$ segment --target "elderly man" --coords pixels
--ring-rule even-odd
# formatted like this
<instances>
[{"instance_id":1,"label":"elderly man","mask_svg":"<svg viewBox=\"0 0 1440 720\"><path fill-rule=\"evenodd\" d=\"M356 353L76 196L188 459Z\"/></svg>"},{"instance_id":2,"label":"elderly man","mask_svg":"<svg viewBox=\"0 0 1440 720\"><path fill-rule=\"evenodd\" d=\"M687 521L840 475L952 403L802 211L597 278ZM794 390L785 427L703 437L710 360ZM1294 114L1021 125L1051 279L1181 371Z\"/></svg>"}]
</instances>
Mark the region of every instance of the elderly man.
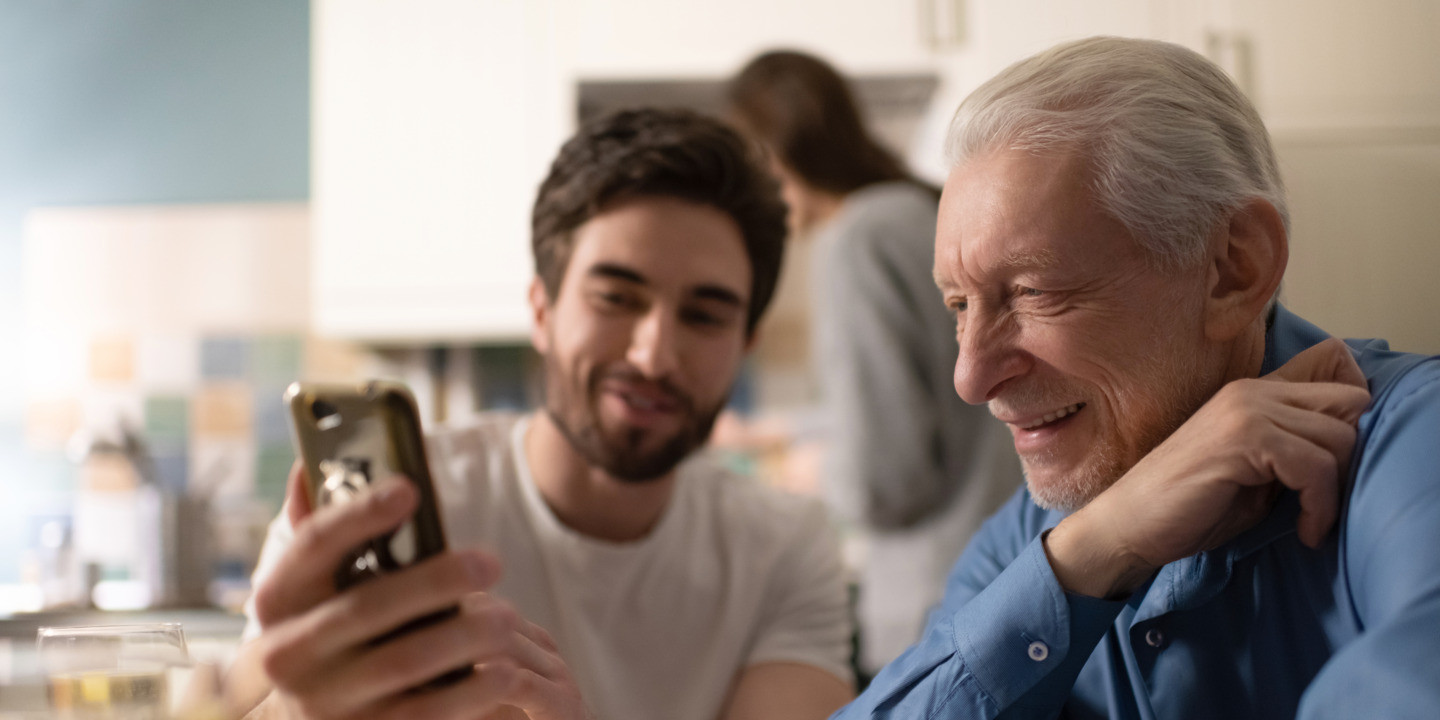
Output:
<instances>
[{"instance_id":1,"label":"elderly man","mask_svg":"<svg viewBox=\"0 0 1440 720\"><path fill-rule=\"evenodd\" d=\"M883 671L863 696L836 717L954 718L1013 717L1143 718L1434 717L1440 697L1440 473L1432 459L1440 435L1440 359L1390 352L1383 341L1338 341L1274 303L1288 257L1286 203L1269 138L1256 111L1222 72L1194 52L1159 42L1098 38L1058 47L1009 68L965 100L949 138L954 165L939 209L935 277L957 319L956 391L1010 425L1028 485L984 527L959 560L921 641Z\"/></svg>"}]
</instances>

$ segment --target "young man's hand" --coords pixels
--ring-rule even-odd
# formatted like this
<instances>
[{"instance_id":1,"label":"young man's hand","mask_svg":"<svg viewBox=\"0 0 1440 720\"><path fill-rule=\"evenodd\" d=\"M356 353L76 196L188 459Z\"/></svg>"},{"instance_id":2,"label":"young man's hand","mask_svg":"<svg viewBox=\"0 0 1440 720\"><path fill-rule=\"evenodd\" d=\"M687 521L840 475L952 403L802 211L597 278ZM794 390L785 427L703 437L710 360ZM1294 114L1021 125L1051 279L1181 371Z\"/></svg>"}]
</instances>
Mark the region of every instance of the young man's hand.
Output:
<instances>
[{"instance_id":1,"label":"young man's hand","mask_svg":"<svg viewBox=\"0 0 1440 720\"><path fill-rule=\"evenodd\" d=\"M590 717L573 679L552 638L505 603L485 593L499 578L500 566L497 559L477 551L452 551L338 593L334 585L335 571L349 552L365 541L397 528L415 509L418 495L407 481L387 481L360 500L311 512L303 489L304 471L297 465L290 478L289 507L295 534L291 546L256 592L255 610L263 632L257 641L259 659L276 692L266 705L288 717L311 719L463 718L467 720L527 716L534 720L573 720ZM374 645L375 640L415 619L457 606L457 615ZM451 670L473 665L475 673L451 685L417 691L413 689Z\"/></svg>"},{"instance_id":2,"label":"young man's hand","mask_svg":"<svg viewBox=\"0 0 1440 720\"><path fill-rule=\"evenodd\" d=\"M1288 488L1299 493L1298 534L1303 543L1317 548L1335 521L1340 501L1339 487L1356 440L1356 422L1371 400L1363 375L1343 342L1330 339L1295 356L1291 361L1266 377L1229 383L1174 433L1089 504L1060 523L1046 538L1046 550L1058 580L1067 590L1099 598L1127 595L1160 566L1220 545L1261 521L1282 489Z\"/></svg>"}]
</instances>

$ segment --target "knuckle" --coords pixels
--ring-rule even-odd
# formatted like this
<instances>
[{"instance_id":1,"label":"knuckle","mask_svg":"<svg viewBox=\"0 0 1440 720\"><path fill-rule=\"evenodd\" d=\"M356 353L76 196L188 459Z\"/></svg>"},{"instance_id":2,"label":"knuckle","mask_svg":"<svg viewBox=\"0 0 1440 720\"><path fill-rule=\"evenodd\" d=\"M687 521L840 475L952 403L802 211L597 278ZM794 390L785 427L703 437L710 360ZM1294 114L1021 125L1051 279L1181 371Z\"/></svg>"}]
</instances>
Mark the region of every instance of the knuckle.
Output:
<instances>
[{"instance_id":1,"label":"knuckle","mask_svg":"<svg viewBox=\"0 0 1440 720\"><path fill-rule=\"evenodd\" d=\"M519 668L512 660L506 658L487 663L483 669L484 674L495 689L497 693L507 696L512 693L518 680Z\"/></svg>"},{"instance_id":2,"label":"knuckle","mask_svg":"<svg viewBox=\"0 0 1440 720\"><path fill-rule=\"evenodd\" d=\"M483 613L466 615L460 626L460 632L455 634L461 637L467 647L483 647L494 644L493 638L496 636L492 620Z\"/></svg>"},{"instance_id":3,"label":"knuckle","mask_svg":"<svg viewBox=\"0 0 1440 720\"><path fill-rule=\"evenodd\" d=\"M1349 387L1347 390L1350 396L1348 400L1351 406L1358 410L1362 410L1368 406L1372 398L1371 394L1367 389L1356 387Z\"/></svg>"},{"instance_id":4,"label":"knuckle","mask_svg":"<svg viewBox=\"0 0 1440 720\"><path fill-rule=\"evenodd\" d=\"M541 677L530 669L517 669L512 678L510 690L512 694L521 697L532 697L538 694L541 689Z\"/></svg>"},{"instance_id":5,"label":"knuckle","mask_svg":"<svg viewBox=\"0 0 1440 720\"><path fill-rule=\"evenodd\" d=\"M262 636L259 657L261 667L267 677L279 687L292 687L296 684L295 671L303 666L298 662L302 647L295 637L277 637L273 633L268 636Z\"/></svg>"},{"instance_id":6,"label":"knuckle","mask_svg":"<svg viewBox=\"0 0 1440 720\"><path fill-rule=\"evenodd\" d=\"M1246 379L1232 382L1225 385L1215 394L1211 401L1217 411L1222 417L1234 420L1238 419L1242 420L1252 414L1252 401L1259 389L1257 380Z\"/></svg>"},{"instance_id":7,"label":"knuckle","mask_svg":"<svg viewBox=\"0 0 1440 720\"><path fill-rule=\"evenodd\" d=\"M324 534L319 522L312 516L303 521L295 528L291 547L291 551L303 555L319 552L324 546Z\"/></svg>"},{"instance_id":8,"label":"knuckle","mask_svg":"<svg viewBox=\"0 0 1440 720\"><path fill-rule=\"evenodd\" d=\"M274 582L262 582L255 590L253 597L256 618L262 628L272 624L278 620L280 602L277 593Z\"/></svg>"},{"instance_id":9,"label":"knuckle","mask_svg":"<svg viewBox=\"0 0 1440 720\"><path fill-rule=\"evenodd\" d=\"M483 614L488 630L498 636L512 634L517 631L521 618L511 605L502 601L495 601L488 606Z\"/></svg>"},{"instance_id":10,"label":"knuckle","mask_svg":"<svg viewBox=\"0 0 1440 720\"><path fill-rule=\"evenodd\" d=\"M265 648L261 650L259 657L261 667L265 675L276 685L283 688L289 685L286 671L288 667L284 653L273 645L268 644Z\"/></svg>"},{"instance_id":11,"label":"knuckle","mask_svg":"<svg viewBox=\"0 0 1440 720\"><path fill-rule=\"evenodd\" d=\"M364 592L370 588L360 588L351 592L341 593L330 601L329 607L331 615L327 624L338 627L347 627L367 622L373 615L374 611L380 609L381 603L377 602L373 593Z\"/></svg>"},{"instance_id":12,"label":"knuckle","mask_svg":"<svg viewBox=\"0 0 1440 720\"><path fill-rule=\"evenodd\" d=\"M558 644L550 633L542 627L537 625L532 625L541 645L552 652L558 652Z\"/></svg>"}]
</instances>

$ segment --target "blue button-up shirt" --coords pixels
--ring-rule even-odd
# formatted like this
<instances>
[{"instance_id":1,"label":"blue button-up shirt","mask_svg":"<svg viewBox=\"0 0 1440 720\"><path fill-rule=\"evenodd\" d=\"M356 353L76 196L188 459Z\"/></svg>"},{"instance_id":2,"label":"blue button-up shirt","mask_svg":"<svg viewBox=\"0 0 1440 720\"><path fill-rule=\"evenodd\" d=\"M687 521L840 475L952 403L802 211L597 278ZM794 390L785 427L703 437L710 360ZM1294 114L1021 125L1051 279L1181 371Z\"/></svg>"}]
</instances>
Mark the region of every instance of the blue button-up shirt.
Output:
<instances>
[{"instance_id":1,"label":"blue button-up shirt","mask_svg":"<svg viewBox=\"0 0 1440 720\"><path fill-rule=\"evenodd\" d=\"M1296 538L1297 496L1287 491L1264 521L1221 547L1166 565L1127 601L1112 602L1066 593L1052 572L1039 537L1064 517L1037 507L1023 489L982 528L952 570L943 604L933 612L920 641L882 671L859 699L836 714L835 719L880 718L1214 718L1227 720L1288 718L1440 718L1440 358L1391 352L1383 341L1347 341L1370 385L1372 404L1360 421L1339 521L1319 550L1308 549ZM1267 335L1263 375L1328 336L1321 330L1279 307Z\"/></svg>"}]
</instances>

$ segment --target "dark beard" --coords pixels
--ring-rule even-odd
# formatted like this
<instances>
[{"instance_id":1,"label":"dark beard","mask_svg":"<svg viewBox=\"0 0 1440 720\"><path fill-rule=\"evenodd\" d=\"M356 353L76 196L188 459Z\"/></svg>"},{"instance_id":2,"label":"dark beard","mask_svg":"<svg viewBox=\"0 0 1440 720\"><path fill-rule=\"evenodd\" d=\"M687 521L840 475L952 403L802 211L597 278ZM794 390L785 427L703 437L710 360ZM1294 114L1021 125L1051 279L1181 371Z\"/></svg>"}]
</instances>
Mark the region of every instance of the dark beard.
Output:
<instances>
[{"instance_id":1,"label":"dark beard","mask_svg":"<svg viewBox=\"0 0 1440 720\"><path fill-rule=\"evenodd\" d=\"M642 483L654 481L664 477L696 449L707 441L723 405L698 410L688 396L671 389L682 402L685 420L680 431L666 440L660 447L648 452L641 448L647 436L644 430L631 428L618 438L607 438L601 429L594 401L601 376L598 370L589 378L583 399L578 399L563 391L555 392L564 379L557 368L548 368L545 412L572 447L588 464L623 482ZM567 404L575 417L566 416Z\"/></svg>"}]
</instances>

